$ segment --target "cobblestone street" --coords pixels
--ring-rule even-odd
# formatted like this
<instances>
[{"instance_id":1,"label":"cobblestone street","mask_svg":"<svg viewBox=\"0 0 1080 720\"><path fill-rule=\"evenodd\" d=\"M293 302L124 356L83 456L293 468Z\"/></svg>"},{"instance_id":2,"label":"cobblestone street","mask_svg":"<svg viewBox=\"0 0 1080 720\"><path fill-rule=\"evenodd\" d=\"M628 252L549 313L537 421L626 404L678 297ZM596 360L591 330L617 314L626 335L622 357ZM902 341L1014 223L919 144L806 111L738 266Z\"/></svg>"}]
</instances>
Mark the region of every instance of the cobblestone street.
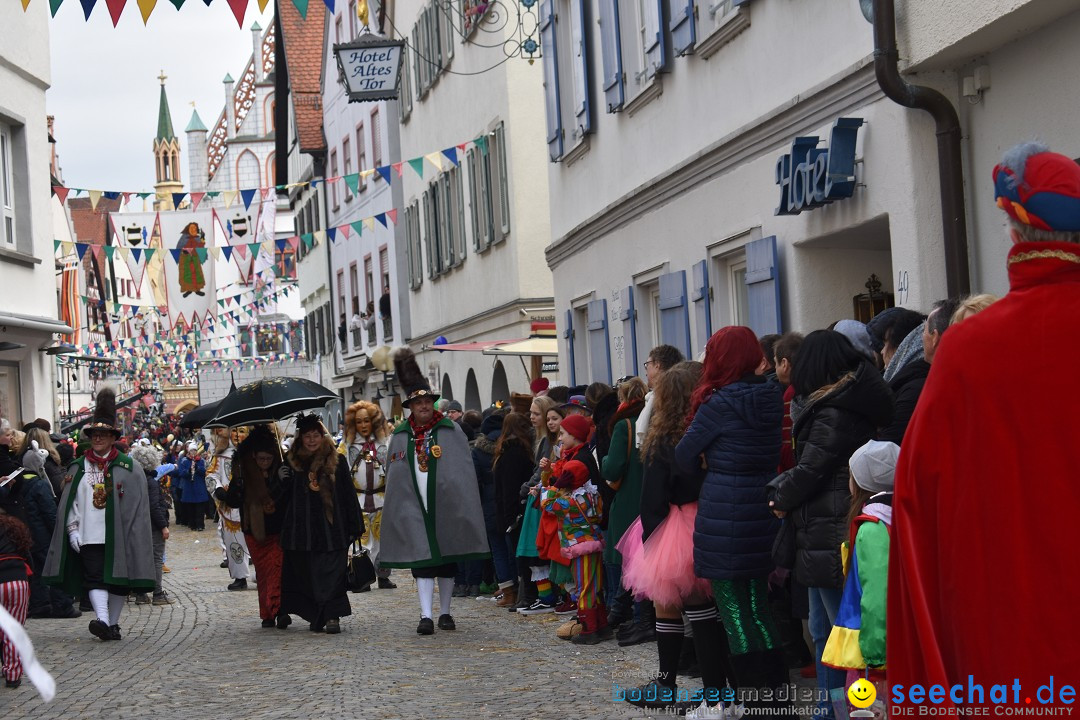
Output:
<instances>
[{"instance_id":1,"label":"cobblestone street","mask_svg":"<svg viewBox=\"0 0 1080 720\"><path fill-rule=\"evenodd\" d=\"M309 718L598 718L643 717L637 709L611 702L612 683L637 686L655 672L655 644L621 648L613 641L590 647L577 647L554 637L562 618L551 615L524 617L495 607L493 602L455 598L452 608L459 630L421 637L414 632L419 615L414 583L407 571L394 571L398 589L349 595L354 615L342 619L341 635L312 634L298 617L287 631L260 628L255 586L243 592L227 592L228 573L217 565L222 557L212 525L204 533L177 528L168 542L166 587L175 604L161 607L129 603L121 619L123 641L103 643L86 631L91 613L69 620L29 620L27 626L42 664L57 678L58 692L53 702L45 706L28 681L16 690L0 689L0 717L10 720L25 718Z\"/></svg>"}]
</instances>

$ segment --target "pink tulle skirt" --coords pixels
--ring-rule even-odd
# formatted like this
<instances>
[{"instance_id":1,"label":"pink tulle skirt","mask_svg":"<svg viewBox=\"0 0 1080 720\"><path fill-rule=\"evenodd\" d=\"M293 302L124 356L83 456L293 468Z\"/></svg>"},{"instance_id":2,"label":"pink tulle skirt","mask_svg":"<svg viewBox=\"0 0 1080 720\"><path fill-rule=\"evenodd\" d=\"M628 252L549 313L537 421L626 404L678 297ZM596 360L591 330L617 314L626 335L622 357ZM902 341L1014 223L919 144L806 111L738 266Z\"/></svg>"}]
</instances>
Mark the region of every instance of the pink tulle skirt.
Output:
<instances>
[{"instance_id":1,"label":"pink tulle skirt","mask_svg":"<svg viewBox=\"0 0 1080 720\"><path fill-rule=\"evenodd\" d=\"M643 545L642 538L642 524L639 516L616 545L622 556L622 583L638 599L647 599L664 606L681 606L685 599L696 593L708 597L712 596L711 583L695 576L693 558L693 536L697 507L696 502L679 506L671 505L667 516L653 532Z\"/></svg>"}]
</instances>

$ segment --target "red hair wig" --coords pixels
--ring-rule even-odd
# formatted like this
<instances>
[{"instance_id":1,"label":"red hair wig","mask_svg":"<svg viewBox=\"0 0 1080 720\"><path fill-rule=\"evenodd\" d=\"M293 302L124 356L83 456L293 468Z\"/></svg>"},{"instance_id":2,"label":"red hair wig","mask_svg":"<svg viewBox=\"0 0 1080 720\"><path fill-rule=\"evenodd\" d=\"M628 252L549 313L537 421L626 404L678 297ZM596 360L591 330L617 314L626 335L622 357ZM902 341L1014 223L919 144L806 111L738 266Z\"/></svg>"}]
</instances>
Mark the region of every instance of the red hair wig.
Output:
<instances>
[{"instance_id":1,"label":"red hair wig","mask_svg":"<svg viewBox=\"0 0 1080 720\"><path fill-rule=\"evenodd\" d=\"M764 357L759 341L751 329L743 326L727 326L714 333L707 343L702 376L691 397L690 419L695 415L699 406L705 402L714 391L734 382L756 370Z\"/></svg>"}]
</instances>

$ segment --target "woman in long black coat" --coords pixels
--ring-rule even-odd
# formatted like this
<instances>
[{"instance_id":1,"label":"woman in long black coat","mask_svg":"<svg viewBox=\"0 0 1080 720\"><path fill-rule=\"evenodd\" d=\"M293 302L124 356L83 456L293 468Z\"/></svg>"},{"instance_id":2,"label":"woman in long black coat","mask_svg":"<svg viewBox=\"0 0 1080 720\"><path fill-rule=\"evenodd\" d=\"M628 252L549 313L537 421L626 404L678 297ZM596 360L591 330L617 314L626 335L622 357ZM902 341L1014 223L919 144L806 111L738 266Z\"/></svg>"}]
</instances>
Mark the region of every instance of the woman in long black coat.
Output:
<instances>
[{"instance_id":1,"label":"woman in long black coat","mask_svg":"<svg viewBox=\"0 0 1080 720\"><path fill-rule=\"evenodd\" d=\"M298 420L296 435L273 491L275 504L285 506L281 535L283 554L281 613L299 615L309 622L312 632L340 633L339 618L351 614L345 581L349 547L365 530L350 476L347 460L335 450L332 439L317 416L309 415Z\"/></svg>"}]
</instances>

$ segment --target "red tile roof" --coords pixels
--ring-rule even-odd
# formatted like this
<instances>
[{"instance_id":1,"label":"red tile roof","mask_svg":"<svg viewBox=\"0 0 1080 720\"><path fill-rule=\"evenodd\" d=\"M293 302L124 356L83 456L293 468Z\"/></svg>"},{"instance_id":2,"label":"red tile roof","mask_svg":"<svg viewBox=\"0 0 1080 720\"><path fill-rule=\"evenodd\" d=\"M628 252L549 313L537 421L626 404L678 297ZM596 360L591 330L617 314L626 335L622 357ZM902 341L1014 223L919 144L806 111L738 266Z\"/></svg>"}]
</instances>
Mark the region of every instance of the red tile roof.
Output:
<instances>
[{"instance_id":1,"label":"red tile roof","mask_svg":"<svg viewBox=\"0 0 1080 720\"><path fill-rule=\"evenodd\" d=\"M322 89L323 64L325 55L324 42L326 26L326 6L320 2L309 2L306 19L302 17L292 2L281 2L278 6L289 80L295 114L299 146L302 152L325 152L327 146L323 130Z\"/></svg>"},{"instance_id":2,"label":"red tile roof","mask_svg":"<svg viewBox=\"0 0 1080 720\"><path fill-rule=\"evenodd\" d=\"M87 244L105 245L108 237L108 213L119 211L121 202L119 198L112 200L101 196L97 204L96 209L91 207L91 202L89 198L68 198L67 203L72 221L75 242ZM88 271L91 267L91 253L86 253L83 258L83 265Z\"/></svg>"}]
</instances>

